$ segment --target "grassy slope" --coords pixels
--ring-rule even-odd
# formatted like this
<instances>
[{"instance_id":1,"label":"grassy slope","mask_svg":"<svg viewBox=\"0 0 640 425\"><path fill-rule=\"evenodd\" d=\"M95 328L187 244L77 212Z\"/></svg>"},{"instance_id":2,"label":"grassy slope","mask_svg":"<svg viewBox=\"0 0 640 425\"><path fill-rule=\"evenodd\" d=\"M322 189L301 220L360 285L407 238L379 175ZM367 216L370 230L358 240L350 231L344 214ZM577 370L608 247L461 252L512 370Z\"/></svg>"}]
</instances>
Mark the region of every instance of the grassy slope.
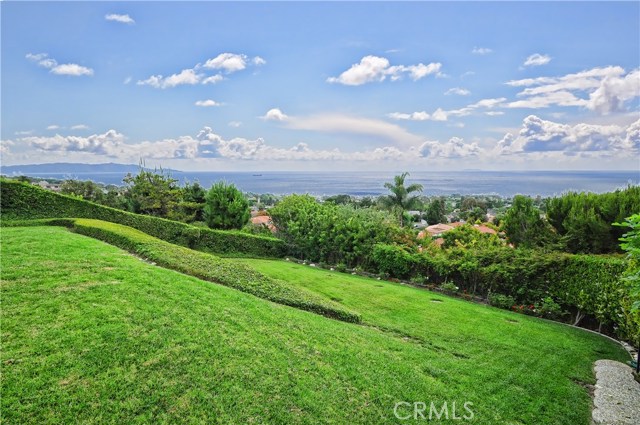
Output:
<instances>
[{"instance_id":1,"label":"grassy slope","mask_svg":"<svg viewBox=\"0 0 640 425\"><path fill-rule=\"evenodd\" d=\"M270 278L257 272L250 267L223 259L210 254L192 250L153 237L133 228L100 220L82 219L73 219L72 231L101 240L129 251L166 268L174 270L202 279L234 288L268 300L324 315L330 317L351 322L359 322L359 315L346 309L324 297L300 287Z\"/></svg>"},{"instance_id":2,"label":"grassy slope","mask_svg":"<svg viewBox=\"0 0 640 425\"><path fill-rule=\"evenodd\" d=\"M473 394L472 398L501 412L512 412L511 418L524 423L546 423L544 419L556 418L558 424L587 423L590 410L590 401L585 392L576 382L593 383L592 362L602 357L626 361L629 357L619 346L597 335L562 325L486 306L474 304L416 288L323 270L284 261L260 260L239 260L269 276L294 283L330 298L362 314L363 322L419 342L435 353L453 355L456 360L452 362L450 356L435 356L428 361L428 368L435 371L461 394Z\"/></svg>"},{"instance_id":3,"label":"grassy slope","mask_svg":"<svg viewBox=\"0 0 640 425\"><path fill-rule=\"evenodd\" d=\"M590 363L594 358L623 358L623 353L609 342L577 331L403 287L307 269L284 262L251 262L265 273L284 273L294 281L316 279L304 285L324 292L361 311L368 323L397 330L387 331L340 322L276 304L144 263L116 248L59 228L2 228L2 415L6 423L146 423L150 422L265 423L393 423L392 409L396 401L472 401L477 424L588 424L589 399L585 391L569 378L591 380ZM429 298L442 298L443 304L431 303ZM503 319L515 317L518 323L508 323Z\"/></svg>"}]
</instances>

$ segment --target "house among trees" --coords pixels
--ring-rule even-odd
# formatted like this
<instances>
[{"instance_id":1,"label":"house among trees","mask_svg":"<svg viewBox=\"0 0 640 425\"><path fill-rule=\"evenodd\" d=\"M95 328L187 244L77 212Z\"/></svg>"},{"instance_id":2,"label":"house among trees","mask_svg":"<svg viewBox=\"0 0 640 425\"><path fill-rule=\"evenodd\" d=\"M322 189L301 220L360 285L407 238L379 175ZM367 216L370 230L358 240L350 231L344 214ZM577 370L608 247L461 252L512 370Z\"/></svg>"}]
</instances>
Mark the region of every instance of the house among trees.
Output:
<instances>
[{"instance_id":1,"label":"house among trees","mask_svg":"<svg viewBox=\"0 0 640 425\"><path fill-rule=\"evenodd\" d=\"M56 192L60 192L60 185L58 184L50 183L44 180L42 180L34 184L44 189L49 190Z\"/></svg>"},{"instance_id":2,"label":"house among trees","mask_svg":"<svg viewBox=\"0 0 640 425\"><path fill-rule=\"evenodd\" d=\"M276 230L276 229L272 221L270 216L266 215L257 215L252 217L251 218L250 220L253 225L258 226L263 226L267 227L273 234Z\"/></svg>"},{"instance_id":3,"label":"house among trees","mask_svg":"<svg viewBox=\"0 0 640 425\"><path fill-rule=\"evenodd\" d=\"M439 237L443 233L453 229L454 226L447 224L439 223L427 227L417 235L419 239L424 238L428 235L432 238L435 237Z\"/></svg>"},{"instance_id":4,"label":"house among trees","mask_svg":"<svg viewBox=\"0 0 640 425\"><path fill-rule=\"evenodd\" d=\"M441 236L445 233L463 225L468 223L458 221L447 224L439 223L427 227L417 235L418 239L423 239L427 237L434 239L437 245L441 246L444 240ZM499 232L485 224L474 224L473 228L481 233L495 235Z\"/></svg>"}]
</instances>

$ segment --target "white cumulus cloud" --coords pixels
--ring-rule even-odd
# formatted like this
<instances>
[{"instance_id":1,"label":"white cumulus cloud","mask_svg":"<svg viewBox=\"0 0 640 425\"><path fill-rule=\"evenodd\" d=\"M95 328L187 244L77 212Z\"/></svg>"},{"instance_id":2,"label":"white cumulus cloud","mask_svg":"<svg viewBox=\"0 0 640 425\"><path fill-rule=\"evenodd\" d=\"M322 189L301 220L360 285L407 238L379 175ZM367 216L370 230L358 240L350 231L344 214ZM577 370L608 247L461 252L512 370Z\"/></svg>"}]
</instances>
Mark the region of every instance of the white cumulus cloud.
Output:
<instances>
[{"instance_id":1,"label":"white cumulus cloud","mask_svg":"<svg viewBox=\"0 0 640 425\"><path fill-rule=\"evenodd\" d=\"M463 88L457 87L448 90L443 94L448 95L455 95L466 96L472 93L468 90Z\"/></svg>"},{"instance_id":2,"label":"white cumulus cloud","mask_svg":"<svg viewBox=\"0 0 640 425\"><path fill-rule=\"evenodd\" d=\"M195 102L196 107L197 106L204 107L210 107L221 106L222 104L213 100L209 99L205 100L200 100Z\"/></svg>"},{"instance_id":3,"label":"white cumulus cloud","mask_svg":"<svg viewBox=\"0 0 640 425\"><path fill-rule=\"evenodd\" d=\"M420 157L414 148L402 150L395 147L387 146L370 150L351 152L344 152L338 149L324 150L315 150L302 141L288 148L277 147L268 144L262 138L248 139L238 137L227 140L217 134L209 127L204 127L195 137L189 136L134 143L126 143L123 135L114 130L110 130L103 134L81 137L76 136L26 137L18 140L23 144L27 144L36 149L49 155L65 156L73 153L80 154L105 156L125 161L139 160L140 158L169 160L178 159L199 159L214 158L236 160L305 161L370 161L393 160L410 160ZM8 152L8 147L14 145L14 141L2 141L2 152Z\"/></svg>"},{"instance_id":4,"label":"white cumulus cloud","mask_svg":"<svg viewBox=\"0 0 640 425\"><path fill-rule=\"evenodd\" d=\"M117 14L111 13L113 14L109 14L105 15L105 19L108 21L113 21L126 24L130 24L130 25L135 23L135 20L131 18L128 14Z\"/></svg>"},{"instance_id":5,"label":"white cumulus cloud","mask_svg":"<svg viewBox=\"0 0 640 425\"><path fill-rule=\"evenodd\" d=\"M221 53L217 57L207 60L203 66L204 68L213 69L219 69L223 70L228 73L233 73L245 69L247 64L247 56L243 54Z\"/></svg>"},{"instance_id":6,"label":"white cumulus cloud","mask_svg":"<svg viewBox=\"0 0 640 425\"><path fill-rule=\"evenodd\" d=\"M219 82L224 80L224 78L223 76L219 74L215 74L215 75L210 76L202 80L202 84L206 85L207 84L215 84Z\"/></svg>"},{"instance_id":7,"label":"white cumulus cloud","mask_svg":"<svg viewBox=\"0 0 640 425\"><path fill-rule=\"evenodd\" d=\"M259 56L257 56L252 59L252 63L257 66L261 66L266 64L267 63L265 59Z\"/></svg>"},{"instance_id":8,"label":"white cumulus cloud","mask_svg":"<svg viewBox=\"0 0 640 425\"><path fill-rule=\"evenodd\" d=\"M441 108L436 109L434 112L430 113L424 111L409 113L402 113L394 112L386 115L390 118L398 120L425 121L425 120L438 121L447 121L451 117L458 117L467 116L481 109L492 109L503 106L507 98L491 98L489 99L483 99L475 103L471 104L459 109L451 110L444 110ZM498 115L496 114L489 114L487 110L486 115Z\"/></svg>"},{"instance_id":9,"label":"white cumulus cloud","mask_svg":"<svg viewBox=\"0 0 640 425\"><path fill-rule=\"evenodd\" d=\"M81 76L88 75L86 76L91 76L95 73L92 69L76 64L71 63L69 64L64 64L58 65L52 68L51 71L54 74L60 75Z\"/></svg>"},{"instance_id":10,"label":"white cumulus cloud","mask_svg":"<svg viewBox=\"0 0 640 425\"><path fill-rule=\"evenodd\" d=\"M0 154L9 154L11 151L11 146L15 146L15 142L14 142L10 140L0 140Z\"/></svg>"},{"instance_id":11,"label":"white cumulus cloud","mask_svg":"<svg viewBox=\"0 0 640 425\"><path fill-rule=\"evenodd\" d=\"M281 109L276 108L272 108L261 118L268 121L286 121L289 117L280 110Z\"/></svg>"},{"instance_id":12,"label":"white cumulus cloud","mask_svg":"<svg viewBox=\"0 0 640 425\"><path fill-rule=\"evenodd\" d=\"M523 121L522 127L517 136L510 133L506 134L498 143L495 150L496 154L507 154L545 152L562 152L569 155L579 153L590 152L609 153L624 152L637 155L640 150L640 119L626 127L615 125L597 125L581 123L575 125L563 124L545 120L533 115L528 115Z\"/></svg>"},{"instance_id":13,"label":"white cumulus cloud","mask_svg":"<svg viewBox=\"0 0 640 425\"><path fill-rule=\"evenodd\" d=\"M164 77L161 75L154 75L145 80L138 81L136 85L148 85L157 88L165 89L175 87L181 85L194 85L199 83L204 75L198 74L192 69L185 69L179 73Z\"/></svg>"},{"instance_id":14,"label":"white cumulus cloud","mask_svg":"<svg viewBox=\"0 0 640 425\"><path fill-rule=\"evenodd\" d=\"M123 145L124 139L123 135L114 130L110 130L102 134L96 134L86 137L57 135L50 137L40 137L34 136L22 138L21 141L28 143L33 147L40 150L45 151L78 152L88 152L101 155L114 156Z\"/></svg>"},{"instance_id":15,"label":"white cumulus cloud","mask_svg":"<svg viewBox=\"0 0 640 425\"><path fill-rule=\"evenodd\" d=\"M259 66L266 64L266 60L258 56L250 60L245 54L222 53L214 58L208 60L203 64L198 64L191 68L184 69L179 73L173 74L167 77L163 77L163 75L153 75L143 80L137 82L138 85L148 85L155 88L159 88L163 89L175 87L180 85L211 84L215 84L226 79L220 72L227 74L231 74L245 69L248 65ZM211 70L215 70L219 72L211 75Z\"/></svg>"},{"instance_id":16,"label":"white cumulus cloud","mask_svg":"<svg viewBox=\"0 0 640 425\"><path fill-rule=\"evenodd\" d=\"M426 141L419 147L418 151L422 157L434 158L438 157L445 158L460 158L479 155L483 152L477 143L465 143L463 139L456 137L452 137L451 139L443 143L436 141Z\"/></svg>"},{"instance_id":17,"label":"white cumulus cloud","mask_svg":"<svg viewBox=\"0 0 640 425\"><path fill-rule=\"evenodd\" d=\"M388 77L393 81L401 79L403 75L408 74L411 79L416 81L432 74L440 75L441 63L430 63L426 65L422 63L407 66L401 65L391 66L389 60L383 57L370 55L362 58L359 63L354 64L347 70L343 72L337 77L331 77L326 80L330 83L337 83L345 85L356 86L373 82L382 82Z\"/></svg>"},{"instance_id":18,"label":"white cumulus cloud","mask_svg":"<svg viewBox=\"0 0 640 425\"><path fill-rule=\"evenodd\" d=\"M559 77L542 77L508 81L507 85L515 87L525 87L517 96L523 99L507 103L506 108L544 108L552 106L566 106L583 107L604 114L626 110L626 106L629 101L640 96L640 69L636 69L627 73L622 67L617 66L599 67Z\"/></svg>"},{"instance_id":19,"label":"white cumulus cloud","mask_svg":"<svg viewBox=\"0 0 640 425\"><path fill-rule=\"evenodd\" d=\"M60 64L54 59L49 57L47 53L42 53L36 54L28 53L25 57L39 66L49 69L51 73L58 75L83 76L92 76L94 73L93 69L72 63L64 64Z\"/></svg>"},{"instance_id":20,"label":"white cumulus cloud","mask_svg":"<svg viewBox=\"0 0 640 425\"><path fill-rule=\"evenodd\" d=\"M527 67L530 66L539 66L547 64L551 61L551 57L545 54L542 54L537 53L530 55L525 61L523 65L523 66Z\"/></svg>"},{"instance_id":21,"label":"white cumulus cloud","mask_svg":"<svg viewBox=\"0 0 640 425\"><path fill-rule=\"evenodd\" d=\"M624 110L624 106L627 101L640 96L640 69L636 69L623 76L608 76L602 79L598 88L594 91L590 93L587 108L604 114Z\"/></svg>"}]
</instances>

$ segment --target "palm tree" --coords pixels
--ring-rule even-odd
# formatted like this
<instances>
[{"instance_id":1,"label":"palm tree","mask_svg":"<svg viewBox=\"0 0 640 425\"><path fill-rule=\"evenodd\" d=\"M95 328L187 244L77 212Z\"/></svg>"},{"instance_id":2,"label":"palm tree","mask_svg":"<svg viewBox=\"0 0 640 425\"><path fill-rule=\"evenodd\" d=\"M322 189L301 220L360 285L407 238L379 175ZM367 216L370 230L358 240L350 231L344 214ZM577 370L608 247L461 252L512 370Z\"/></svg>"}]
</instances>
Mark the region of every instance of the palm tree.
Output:
<instances>
[{"instance_id":1,"label":"palm tree","mask_svg":"<svg viewBox=\"0 0 640 425\"><path fill-rule=\"evenodd\" d=\"M389 195L383 195L380 199L382 204L399 215L399 222L402 227L404 224L404 212L411 209L416 206L419 200L418 195L410 195L415 192L422 192L423 188L422 184L412 184L405 188L405 180L409 173L405 172L395 176L393 183L388 182L383 185L391 192Z\"/></svg>"}]
</instances>

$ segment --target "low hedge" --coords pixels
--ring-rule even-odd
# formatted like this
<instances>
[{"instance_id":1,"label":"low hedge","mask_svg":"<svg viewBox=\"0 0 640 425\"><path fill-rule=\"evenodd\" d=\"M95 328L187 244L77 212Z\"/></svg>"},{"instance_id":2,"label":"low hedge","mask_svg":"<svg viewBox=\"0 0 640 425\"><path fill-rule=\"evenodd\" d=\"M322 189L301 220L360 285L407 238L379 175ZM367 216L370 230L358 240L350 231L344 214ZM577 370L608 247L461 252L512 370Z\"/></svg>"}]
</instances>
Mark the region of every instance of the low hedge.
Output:
<instances>
[{"instance_id":1,"label":"low hedge","mask_svg":"<svg viewBox=\"0 0 640 425\"><path fill-rule=\"evenodd\" d=\"M135 229L118 224L93 219L76 219L70 229L77 233L98 239L126 250L166 268L172 269L198 278L220 284L278 303L308 311L339 320L356 323L360 321L360 315L346 309L339 305L301 288L291 286L286 282L270 278L246 266L223 259L210 254L193 250L166 242Z\"/></svg>"},{"instance_id":2,"label":"low hedge","mask_svg":"<svg viewBox=\"0 0 640 425\"><path fill-rule=\"evenodd\" d=\"M253 235L237 231L225 231L201 228L178 222L156 217L131 213L97 204L73 197L51 192L27 183L0 179L0 212L3 220L26 220L50 218L86 218L103 220L135 228L143 232L169 242L202 251L231 256L245 256L275 258L281 258L287 254L284 242L275 238Z\"/></svg>"}]
</instances>

